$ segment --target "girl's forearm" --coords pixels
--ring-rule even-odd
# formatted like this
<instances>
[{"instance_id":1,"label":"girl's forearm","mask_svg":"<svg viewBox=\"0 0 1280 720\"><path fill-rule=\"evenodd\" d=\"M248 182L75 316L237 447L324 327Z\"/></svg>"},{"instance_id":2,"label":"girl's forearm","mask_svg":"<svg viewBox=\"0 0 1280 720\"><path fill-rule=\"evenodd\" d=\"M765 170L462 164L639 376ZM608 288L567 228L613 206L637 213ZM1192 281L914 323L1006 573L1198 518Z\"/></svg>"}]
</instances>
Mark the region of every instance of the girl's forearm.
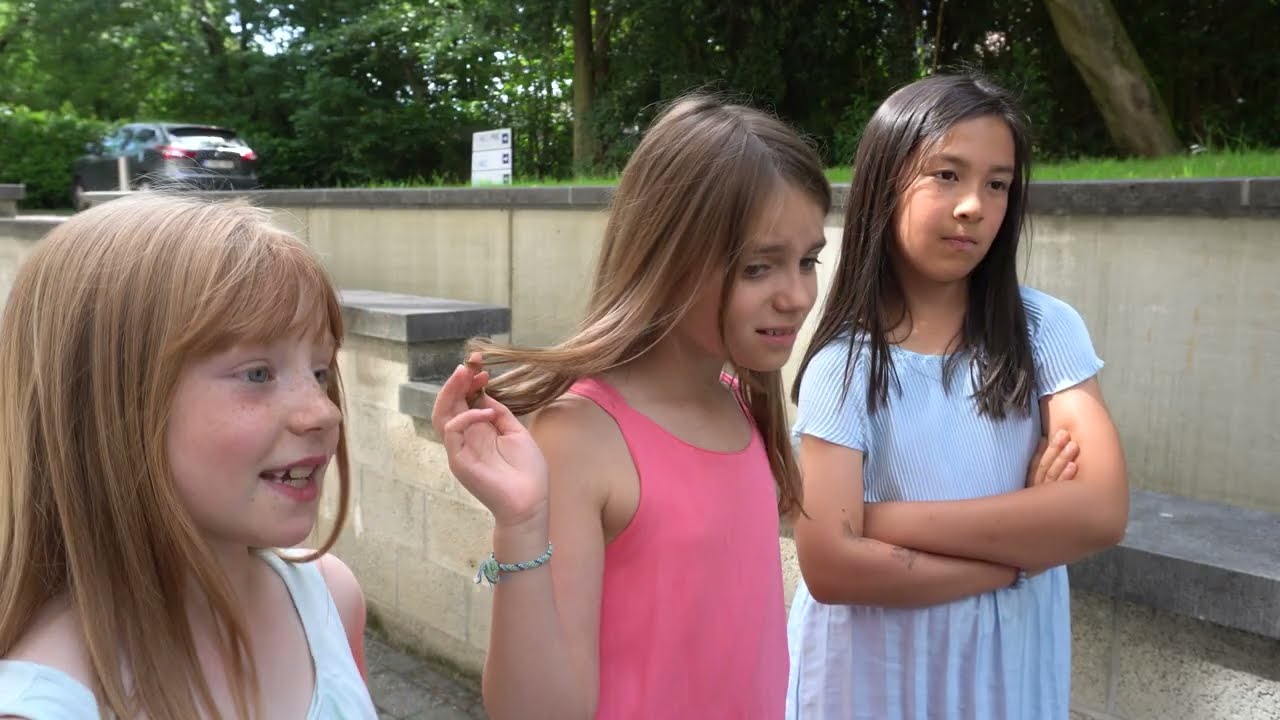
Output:
<instances>
[{"instance_id":1,"label":"girl's forearm","mask_svg":"<svg viewBox=\"0 0 1280 720\"><path fill-rule=\"evenodd\" d=\"M595 687L586 685L588 672L575 666L558 613L549 565L502 575L494 590L489 648L482 680L482 692L486 711L493 720L588 719L595 714ZM535 559L547 549L549 531L544 518L523 528L494 529L494 557L505 563Z\"/></svg>"},{"instance_id":2,"label":"girl's forearm","mask_svg":"<svg viewBox=\"0 0 1280 720\"><path fill-rule=\"evenodd\" d=\"M846 603L887 607L921 607L935 605L1007 587L1016 579L1016 571L1010 567L970 559L947 557L888 544L869 538L850 537L833 555L828 550L819 557L812 557L800 550L801 569L811 595L820 602L828 604Z\"/></svg>"},{"instance_id":3,"label":"girl's forearm","mask_svg":"<svg viewBox=\"0 0 1280 720\"><path fill-rule=\"evenodd\" d=\"M875 503L864 506L864 536L928 552L979 560L1028 569L1040 569L1069 563L1116 543L1123 534L1127 505L1112 498L1109 489L1097 483L1068 480L989 497L956 501Z\"/></svg>"}]
</instances>

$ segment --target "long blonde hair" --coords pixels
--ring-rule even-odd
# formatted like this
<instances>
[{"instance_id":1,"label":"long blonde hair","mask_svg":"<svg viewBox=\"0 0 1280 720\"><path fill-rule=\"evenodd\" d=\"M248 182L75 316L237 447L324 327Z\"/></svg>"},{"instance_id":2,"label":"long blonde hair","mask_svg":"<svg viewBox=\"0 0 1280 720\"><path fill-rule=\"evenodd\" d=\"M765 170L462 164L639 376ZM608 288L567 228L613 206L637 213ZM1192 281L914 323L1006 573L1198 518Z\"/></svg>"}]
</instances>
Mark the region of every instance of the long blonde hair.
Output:
<instances>
[{"instance_id":1,"label":"long blonde hair","mask_svg":"<svg viewBox=\"0 0 1280 720\"><path fill-rule=\"evenodd\" d=\"M211 608L239 716L258 706L255 665L249 652L243 619L226 578L176 495L163 438L178 377L189 362L239 342L264 342L301 331L327 332L340 344L343 334L339 302L325 271L306 245L270 223L266 212L253 207L150 194L119 199L74 216L49 233L19 269L0 323L0 602L0 658L10 652L40 609L54 598L65 594L77 619L104 715L191 718L213 710L212 694L199 666L185 603L196 600L183 591L193 581ZM342 527L348 500L347 448L342 434L335 459L339 493L337 521L329 538L307 561L329 550ZM331 366L330 399L342 407L336 360ZM300 302L316 303L312 311L294 316Z\"/></svg>"},{"instance_id":2,"label":"long blonde hair","mask_svg":"<svg viewBox=\"0 0 1280 720\"><path fill-rule=\"evenodd\" d=\"M537 411L561 395L579 378L603 373L638 358L667 336L686 315L705 287L722 281L720 333L723 337L723 309L737 277L735 270L752 228L775 192L786 182L809 196L828 213L832 194L816 152L785 124L757 110L695 95L676 100L653 124L626 165L613 196L601 254L585 318L570 339L552 347L537 349L507 347L476 340L471 346L484 354L486 364L513 364L517 366L492 380L489 393L519 415ZM743 399L763 437L778 490L780 514L799 506L801 480L788 437L784 390L780 371L760 372L734 366Z\"/></svg>"}]
</instances>

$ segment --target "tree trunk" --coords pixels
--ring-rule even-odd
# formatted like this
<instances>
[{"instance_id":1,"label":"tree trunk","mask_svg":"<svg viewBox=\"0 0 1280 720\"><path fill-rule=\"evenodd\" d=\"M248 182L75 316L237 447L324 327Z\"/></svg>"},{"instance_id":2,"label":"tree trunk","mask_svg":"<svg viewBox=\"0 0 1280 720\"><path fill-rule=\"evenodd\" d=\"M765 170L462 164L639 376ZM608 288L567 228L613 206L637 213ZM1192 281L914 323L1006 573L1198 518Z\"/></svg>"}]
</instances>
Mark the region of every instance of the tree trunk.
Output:
<instances>
[{"instance_id":1,"label":"tree trunk","mask_svg":"<svg viewBox=\"0 0 1280 720\"><path fill-rule=\"evenodd\" d=\"M1085 82L1116 146L1123 152L1144 156L1154 156L1177 153L1181 150L1168 113L1145 67L1110 0L1044 0L1060 41Z\"/></svg>"},{"instance_id":2,"label":"tree trunk","mask_svg":"<svg viewBox=\"0 0 1280 720\"><path fill-rule=\"evenodd\" d=\"M593 93L598 92L605 84L609 75L610 39L613 17L608 1L595 7L594 36L594 47L592 59L593 71Z\"/></svg>"},{"instance_id":3,"label":"tree trunk","mask_svg":"<svg viewBox=\"0 0 1280 720\"><path fill-rule=\"evenodd\" d=\"M592 30L591 0L574 0L573 11L573 38L574 60L573 93L573 167L576 174L589 173L594 167L597 157L597 144L590 117L594 95L593 35Z\"/></svg>"}]
</instances>

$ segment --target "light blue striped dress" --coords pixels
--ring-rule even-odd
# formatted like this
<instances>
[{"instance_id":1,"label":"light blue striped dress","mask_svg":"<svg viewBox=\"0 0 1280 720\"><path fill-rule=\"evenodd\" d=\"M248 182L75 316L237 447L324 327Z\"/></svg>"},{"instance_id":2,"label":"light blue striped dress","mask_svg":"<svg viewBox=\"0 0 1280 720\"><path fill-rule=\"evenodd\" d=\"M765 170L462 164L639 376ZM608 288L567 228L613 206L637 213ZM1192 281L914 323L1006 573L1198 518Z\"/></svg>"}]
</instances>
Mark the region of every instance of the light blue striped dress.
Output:
<instances>
[{"instance_id":1,"label":"light blue striped dress","mask_svg":"<svg viewBox=\"0 0 1280 720\"><path fill-rule=\"evenodd\" d=\"M1004 589L922 609L899 609L854 605L825 605L814 600L801 579L791 606L788 627L790 666L787 717L792 720L1065 720L1068 716L1071 637L1067 572L1062 566L1036 576L1017 589ZM845 401L841 401L849 335L822 348L811 361L802 382L794 431L863 451L865 502L953 500L987 496L1021 489L1041 431L1038 402L1029 417L1013 413L1000 422L979 414L973 395L973 382L964 360L952 377L951 393L943 392L942 358L892 349L900 391L890 382L890 402L868 417L865 400L868 377L866 353L855 354L855 373ZM1036 370L1036 395L1043 398L1094 376L1102 366L1081 316L1068 304L1034 289L1022 288Z\"/></svg>"}]
</instances>

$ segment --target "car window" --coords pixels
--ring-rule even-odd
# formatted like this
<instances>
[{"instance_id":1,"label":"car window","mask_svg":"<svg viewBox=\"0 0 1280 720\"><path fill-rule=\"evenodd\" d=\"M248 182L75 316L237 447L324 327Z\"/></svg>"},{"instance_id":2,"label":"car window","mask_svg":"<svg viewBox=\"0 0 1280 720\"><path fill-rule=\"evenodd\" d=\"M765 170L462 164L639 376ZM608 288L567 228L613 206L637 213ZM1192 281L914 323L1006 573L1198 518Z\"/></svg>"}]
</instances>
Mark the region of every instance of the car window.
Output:
<instances>
[{"instance_id":1,"label":"car window","mask_svg":"<svg viewBox=\"0 0 1280 720\"><path fill-rule=\"evenodd\" d=\"M103 154L113 154L119 151L127 142L131 134L131 128L124 127L117 130L103 139L101 143Z\"/></svg>"},{"instance_id":2,"label":"car window","mask_svg":"<svg viewBox=\"0 0 1280 720\"><path fill-rule=\"evenodd\" d=\"M130 137L124 146L123 153L129 154L141 151L155 139L157 134L153 128L143 127L134 129Z\"/></svg>"},{"instance_id":3,"label":"car window","mask_svg":"<svg viewBox=\"0 0 1280 720\"><path fill-rule=\"evenodd\" d=\"M245 143L233 131L214 128L192 126L169 128L168 132L174 144L182 147L194 149L230 146L237 147L244 147Z\"/></svg>"}]
</instances>

